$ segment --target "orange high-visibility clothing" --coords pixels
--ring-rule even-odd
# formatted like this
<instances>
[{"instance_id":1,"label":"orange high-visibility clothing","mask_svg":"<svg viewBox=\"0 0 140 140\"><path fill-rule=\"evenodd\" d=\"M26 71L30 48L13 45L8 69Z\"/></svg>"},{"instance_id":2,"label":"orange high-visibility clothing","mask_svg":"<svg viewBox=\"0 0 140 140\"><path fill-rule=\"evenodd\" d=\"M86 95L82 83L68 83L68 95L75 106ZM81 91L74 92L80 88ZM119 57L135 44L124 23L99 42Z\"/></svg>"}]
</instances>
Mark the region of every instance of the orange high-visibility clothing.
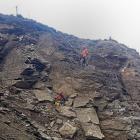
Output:
<instances>
[{"instance_id":1,"label":"orange high-visibility clothing","mask_svg":"<svg viewBox=\"0 0 140 140\"><path fill-rule=\"evenodd\" d=\"M86 48L82 50L81 56L83 57L87 57L89 52L88 53L88 49Z\"/></svg>"}]
</instances>

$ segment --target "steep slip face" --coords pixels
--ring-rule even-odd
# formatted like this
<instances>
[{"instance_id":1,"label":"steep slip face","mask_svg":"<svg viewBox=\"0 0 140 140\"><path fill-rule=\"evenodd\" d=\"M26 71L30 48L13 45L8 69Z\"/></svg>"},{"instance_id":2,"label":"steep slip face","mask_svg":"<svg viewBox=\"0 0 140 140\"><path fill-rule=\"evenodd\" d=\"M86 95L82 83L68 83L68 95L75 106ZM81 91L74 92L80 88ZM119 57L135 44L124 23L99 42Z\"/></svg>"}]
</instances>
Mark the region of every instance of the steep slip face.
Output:
<instances>
[{"instance_id":1,"label":"steep slip face","mask_svg":"<svg viewBox=\"0 0 140 140\"><path fill-rule=\"evenodd\" d=\"M19 27L17 36L17 28L10 26L7 20L0 25L1 37L1 64L1 108L0 113L2 118L0 124L5 128L0 130L2 132L6 130L8 134L2 133L1 137L3 139L13 138L18 140L21 139L65 139L83 140L87 139L126 140L140 139L139 120L140 113L139 96L139 77L140 57L136 52L113 40L95 41L85 40L81 40L75 37L60 33L40 25L35 25L33 22L35 28L31 28L33 34L26 32L29 26L28 21L17 19L13 19L21 22L22 32ZM44 64L51 64L51 70L44 69L39 73L31 69L26 69L33 66L24 63L29 55L32 59L37 58ZM87 45L90 52L89 61L89 66L82 68L79 63L80 45ZM57 108L53 102L56 92L63 92L68 98L64 106ZM33 73L29 76L27 76L22 74L25 70ZM35 80L35 84L30 87L28 83ZM17 127L17 121L19 125ZM40 27L39 29L35 26ZM11 30L16 32L11 32Z\"/></svg>"},{"instance_id":2,"label":"steep slip face","mask_svg":"<svg viewBox=\"0 0 140 140\"><path fill-rule=\"evenodd\" d=\"M139 63L138 65L140 59L138 54L133 50L126 48L125 46L114 41L99 41L93 48L93 53L89 59L89 66L83 69L79 66L78 59L78 54L76 54L69 52L69 57L66 55L69 50L66 49L61 51L61 56L59 51L53 54L55 61L53 61L53 70L52 75L54 90L57 91L64 91L65 94L69 95L72 93L77 93L78 97L74 99L73 103L73 107L83 107L87 108L86 103L88 103L96 108L97 108L97 112L100 122L101 129L107 140L117 139L120 140L120 139L125 140L134 138L139 139L139 131L138 127L139 113L139 98L134 100L132 96L139 97L138 87L139 71L138 72ZM127 69L133 71L125 77L125 72L127 75ZM86 102L81 105L77 105L77 102ZM88 98L94 101L90 104ZM46 47L43 53L48 52ZM44 58L48 56L44 54ZM134 80L131 82L131 78ZM135 74L132 73L135 71Z\"/></svg>"}]
</instances>

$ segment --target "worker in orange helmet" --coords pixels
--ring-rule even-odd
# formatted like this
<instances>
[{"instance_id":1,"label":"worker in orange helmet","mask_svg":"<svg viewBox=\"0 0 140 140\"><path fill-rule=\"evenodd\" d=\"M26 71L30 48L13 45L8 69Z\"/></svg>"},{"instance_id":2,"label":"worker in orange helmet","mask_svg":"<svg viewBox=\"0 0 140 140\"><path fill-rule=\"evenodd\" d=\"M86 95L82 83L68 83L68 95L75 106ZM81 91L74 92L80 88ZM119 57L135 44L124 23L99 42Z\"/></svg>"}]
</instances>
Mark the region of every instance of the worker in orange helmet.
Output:
<instances>
[{"instance_id":1,"label":"worker in orange helmet","mask_svg":"<svg viewBox=\"0 0 140 140\"><path fill-rule=\"evenodd\" d=\"M81 53L81 57L80 61L82 66L87 66L88 65L87 61L88 55L89 53L87 48L85 47L84 47Z\"/></svg>"}]
</instances>

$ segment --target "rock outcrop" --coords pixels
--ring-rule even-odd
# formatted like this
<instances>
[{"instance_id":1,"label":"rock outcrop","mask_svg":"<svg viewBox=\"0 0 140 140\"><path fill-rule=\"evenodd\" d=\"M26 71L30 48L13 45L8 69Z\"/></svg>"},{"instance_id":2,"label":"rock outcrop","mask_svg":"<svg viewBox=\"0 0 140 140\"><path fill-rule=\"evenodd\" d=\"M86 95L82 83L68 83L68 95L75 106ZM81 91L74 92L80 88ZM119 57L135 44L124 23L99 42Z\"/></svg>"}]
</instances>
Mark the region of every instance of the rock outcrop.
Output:
<instances>
[{"instance_id":1,"label":"rock outcrop","mask_svg":"<svg viewBox=\"0 0 140 140\"><path fill-rule=\"evenodd\" d=\"M54 29L31 20L19 17L0 15L0 88L0 139L31 140L83 140L98 140L140 140L140 93L140 56L136 51L114 40L92 40L80 39L74 36L62 33ZM88 63L87 67L81 67L80 62L80 49L86 45L90 52ZM58 106L55 103L55 97L59 92L63 92L65 99L65 104Z\"/></svg>"},{"instance_id":2,"label":"rock outcrop","mask_svg":"<svg viewBox=\"0 0 140 140\"><path fill-rule=\"evenodd\" d=\"M77 130L78 129L70 124L71 123L66 122L65 123L59 130L60 134L64 136L66 138L73 138L73 137Z\"/></svg>"}]
</instances>

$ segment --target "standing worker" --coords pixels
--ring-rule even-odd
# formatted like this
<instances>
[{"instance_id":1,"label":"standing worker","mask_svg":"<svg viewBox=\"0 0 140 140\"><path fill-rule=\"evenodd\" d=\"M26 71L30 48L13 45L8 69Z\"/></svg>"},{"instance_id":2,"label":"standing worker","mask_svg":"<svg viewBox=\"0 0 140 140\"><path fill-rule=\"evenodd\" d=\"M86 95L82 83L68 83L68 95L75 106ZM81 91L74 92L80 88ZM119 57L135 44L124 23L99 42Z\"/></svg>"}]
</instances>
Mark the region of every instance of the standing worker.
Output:
<instances>
[{"instance_id":1,"label":"standing worker","mask_svg":"<svg viewBox=\"0 0 140 140\"><path fill-rule=\"evenodd\" d=\"M85 47L84 47L81 53L81 57L80 61L82 66L87 66L88 65L87 61L88 55L89 53L87 48Z\"/></svg>"}]
</instances>

